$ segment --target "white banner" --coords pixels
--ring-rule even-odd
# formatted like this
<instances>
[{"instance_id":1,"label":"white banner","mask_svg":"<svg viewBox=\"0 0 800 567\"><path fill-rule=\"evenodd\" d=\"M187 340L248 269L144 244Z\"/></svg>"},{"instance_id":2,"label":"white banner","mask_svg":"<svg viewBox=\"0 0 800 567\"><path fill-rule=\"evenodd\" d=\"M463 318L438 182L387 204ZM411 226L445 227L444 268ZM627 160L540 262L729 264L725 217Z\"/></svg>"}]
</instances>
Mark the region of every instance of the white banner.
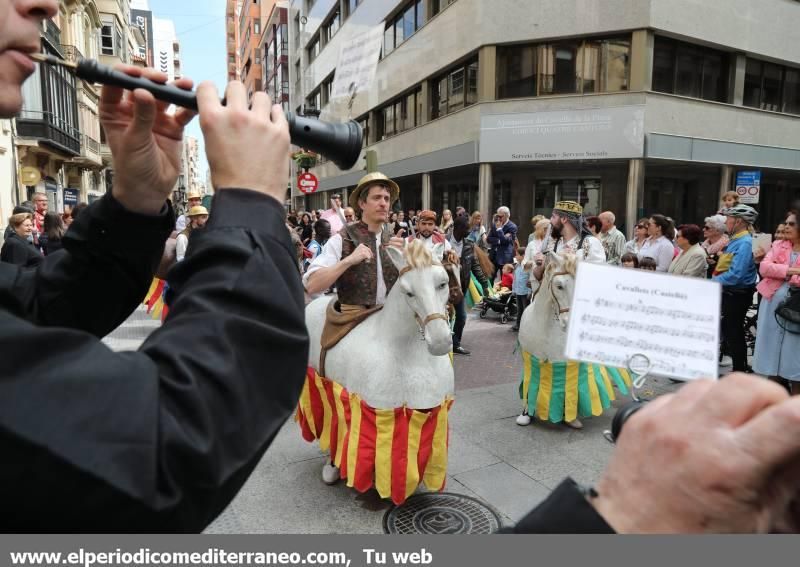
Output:
<instances>
[{"instance_id":1,"label":"white banner","mask_svg":"<svg viewBox=\"0 0 800 567\"><path fill-rule=\"evenodd\" d=\"M644 154L644 106L625 106L597 109L549 111L545 112L493 115L486 115L481 118L480 151L480 161L485 162L625 159L641 158Z\"/></svg>"},{"instance_id":2,"label":"white banner","mask_svg":"<svg viewBox=\"0 0 800 567\"><path fill-rule=\"evenodd\" d=\"M382 23L342 44L335 73L331 96L332 101L338 98L349 98L358 93L368 89L374 78L383 41L384 27Z\"/></svg>"}]
</instances>

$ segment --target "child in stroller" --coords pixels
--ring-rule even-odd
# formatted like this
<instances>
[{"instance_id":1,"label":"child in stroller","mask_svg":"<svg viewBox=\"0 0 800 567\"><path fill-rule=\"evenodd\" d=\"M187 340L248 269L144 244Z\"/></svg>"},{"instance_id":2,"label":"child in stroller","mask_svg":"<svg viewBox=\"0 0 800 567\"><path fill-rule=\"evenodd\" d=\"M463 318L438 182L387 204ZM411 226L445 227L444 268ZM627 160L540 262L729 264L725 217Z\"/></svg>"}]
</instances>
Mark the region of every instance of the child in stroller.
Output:
<instances>
[{"instance_id":1,"label":"child in stroller","mask_svg":"<svg viewBox=\"0 0 800 567\"><path fill-rule=\"evenodd\" d=\"M483 319L490 309L495 312L500 313L500 322L504 324L513 319L517 313L517 308L514 296L512 292L514 266L511 264L506 264L503 268L503 274L500 282L495 285L494 290L490 290L490 295L484 297L479 316Z\"/></svg>"}]
</instances>

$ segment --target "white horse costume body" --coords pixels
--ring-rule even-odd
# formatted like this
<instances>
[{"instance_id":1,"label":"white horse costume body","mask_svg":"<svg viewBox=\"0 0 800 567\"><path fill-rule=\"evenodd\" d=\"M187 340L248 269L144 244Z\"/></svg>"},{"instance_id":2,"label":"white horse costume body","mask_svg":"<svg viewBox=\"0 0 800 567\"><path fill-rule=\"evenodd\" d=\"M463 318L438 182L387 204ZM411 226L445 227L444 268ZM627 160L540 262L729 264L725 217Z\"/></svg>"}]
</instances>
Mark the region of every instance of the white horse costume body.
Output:
<instances>
[{"instance_id":1,"label":"white horse costume body","mask_svg":"<svg viewBox=\"0 0 800 567\"><path fill-rule=\"evenodd\" d=\"M523 402L523 414L516 419L518 424L527 425L533 416L556 423L565 422L579 425L578 417L600 416L615 398L613 385L617 386L623 394L627 394L630 381L629 371L600 365L568 360L565 355L568 321L575 288L576 258L573 254L562 255L550 253L546 270L531 307L525 310L520 323L519 342L523 360L520 383L520 396Z\"/></svg>"},{"instance_id":2,"label":"white horse costume body","mask_svg":"<svg viewBox=\"0 0 800 567\"><path fill-rule=\"evenodd\" d=\"M388 294L383 308L359 324L326 353L323 378L319 373L321 341L328 305L336 298L322 297L306 306L306 320L310 338L309 367L297 417L307 440L319 439L322 450L330 449L332 462L351 486L363 492L374 486L382 497L401 503L423 482L431 489L443 489L447 458L447 415L454 391L454 372L449 355L452 345L449 323L445 314L449 289L447 272L434 258L441 257L441 248L435 249L433 255L420 243L411 243L404 251L391 247L386 250L401 274Z\"/></svg>"}]
</instances>

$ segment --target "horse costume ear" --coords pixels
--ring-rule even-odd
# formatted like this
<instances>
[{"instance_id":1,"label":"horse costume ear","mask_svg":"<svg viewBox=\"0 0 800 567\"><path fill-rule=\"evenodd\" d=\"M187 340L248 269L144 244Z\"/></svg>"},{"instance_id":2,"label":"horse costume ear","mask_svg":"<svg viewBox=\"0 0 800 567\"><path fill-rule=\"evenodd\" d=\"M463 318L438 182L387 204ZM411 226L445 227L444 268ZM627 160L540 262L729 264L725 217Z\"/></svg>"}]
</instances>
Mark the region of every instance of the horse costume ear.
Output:
<instances>
[{"instance_id":1,"label":"horse costume ear","mask_svg":"<svg viewBox=\"0 0 800 567\"><path fill-rule=\"evenodd\" d=\"M406 265L406 261L403 249L398 248L394 246L387 246L385 250L392 261L398 270L402 270Z\"/></svg>"}]
</instances>

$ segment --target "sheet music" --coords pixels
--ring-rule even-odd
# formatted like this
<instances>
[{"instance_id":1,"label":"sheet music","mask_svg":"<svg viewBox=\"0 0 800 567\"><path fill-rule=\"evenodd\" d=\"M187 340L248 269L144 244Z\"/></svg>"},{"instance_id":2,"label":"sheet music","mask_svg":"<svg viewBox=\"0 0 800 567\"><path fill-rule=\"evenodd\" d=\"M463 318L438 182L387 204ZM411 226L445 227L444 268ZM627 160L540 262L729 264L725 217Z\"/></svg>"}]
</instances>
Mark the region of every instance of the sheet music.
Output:
<instances>
[{"instance_id":1,"label":"sheet music","mask_svg":"<svg viewBox=\"0 0 800 567\"><path fill-rule=\"evenodd\" d=\"M567 358L625 368L633 354L644 354L652 363L652 373L682 379L713 378L718 377L718 356L721 291L719 284L703 279L682 277L584 262L579 264L567 338L566 351Z\"/></svg>"}]
</instances>

